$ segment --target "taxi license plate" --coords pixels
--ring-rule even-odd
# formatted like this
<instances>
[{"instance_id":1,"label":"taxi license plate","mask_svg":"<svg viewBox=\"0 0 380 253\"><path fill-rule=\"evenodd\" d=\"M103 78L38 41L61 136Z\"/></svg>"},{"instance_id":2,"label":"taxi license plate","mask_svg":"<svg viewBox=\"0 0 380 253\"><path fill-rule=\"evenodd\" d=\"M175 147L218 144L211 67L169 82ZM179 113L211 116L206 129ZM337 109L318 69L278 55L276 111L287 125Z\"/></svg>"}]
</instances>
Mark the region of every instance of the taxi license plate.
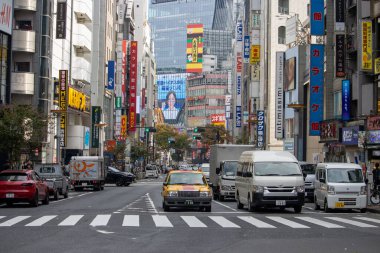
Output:
<instances>
[{"instance_id":1,"label":"taxi license plate","mask_svg":"<svg viewBox=\"0 0 380 253\"><path fill-rule=\"evenodd\" d=\"M285 206L286 205L286 201L284 200L276 200L276 206Z\"/></svg>"},{"instance_id":2,"label":"taxi license plate","mask_svg":"<svg viewBox=\"0 0 380 253\"><path fill-rule=\"evenodd\" d=\"M82 183L82 186L87 186L87 183Z\"/></svg>"},{"instance_id":3,"label":"taxi license plate","mask_svg":"<svg viewBox=\"0 0 380 253\"><path fill-rule=\"evenodd\" d=\"M336 208L344 208L344 202L336 202L335 205Z\"/></svg>"},{"instance_id":4,"label":"taxi license plate","mask_svg":"<svg viewBox=\"0 0 380 253\"><path fill-rule=\"evenodd\" d=\"M6 193L6 198L14 198L14 193Z\"/></svg>"},{"instance_id":5,"label":"taxi license plate","mask_svg":"<svg viewBox=\"0 0 380 253\"><path fill-rule=\"evenodd\" d=\"M187 205L193 205L193 200L186 200L185 203Z\"/></svg>"}]
</instances>

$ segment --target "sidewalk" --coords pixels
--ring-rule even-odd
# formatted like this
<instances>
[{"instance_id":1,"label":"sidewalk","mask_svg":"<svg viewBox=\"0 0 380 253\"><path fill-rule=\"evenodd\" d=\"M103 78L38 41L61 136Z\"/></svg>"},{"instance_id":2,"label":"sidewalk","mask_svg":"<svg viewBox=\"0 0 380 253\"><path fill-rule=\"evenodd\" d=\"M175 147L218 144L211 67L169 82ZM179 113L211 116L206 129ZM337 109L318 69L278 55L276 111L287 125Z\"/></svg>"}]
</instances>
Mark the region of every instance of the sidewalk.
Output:
<instances>
[{"instance_id":1,"label":"sidewalk","mask_svg":"<svg viewBox=\"0 0 380 253\"><path fill-rule=\"evenodd\" d=\"M380 213L380 205L368 205L367 207L367 211L373 213Z\"/></svg>"}]
</instances>

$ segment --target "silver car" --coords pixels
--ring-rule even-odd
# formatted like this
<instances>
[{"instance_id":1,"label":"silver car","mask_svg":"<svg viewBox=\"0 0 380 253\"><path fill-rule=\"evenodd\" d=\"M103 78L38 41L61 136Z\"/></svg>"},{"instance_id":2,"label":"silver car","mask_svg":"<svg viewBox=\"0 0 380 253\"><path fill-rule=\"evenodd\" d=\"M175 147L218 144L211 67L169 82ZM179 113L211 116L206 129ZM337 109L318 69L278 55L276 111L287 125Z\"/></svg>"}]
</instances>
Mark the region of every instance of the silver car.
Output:
<instances>
[{"instance_id":1,"label":"silver car","mask_svg":"<svg viewBox=\"0 0 380 253\"><path fill-rule=\"evenodd\" d=\"M314 202L314 191L315 187L314 186L315 176L316 164L305 162L299 162L300 164L301 169L304 176L305 184L305 198L307 198L312 202Z\"/></svg>"}]
</instances>

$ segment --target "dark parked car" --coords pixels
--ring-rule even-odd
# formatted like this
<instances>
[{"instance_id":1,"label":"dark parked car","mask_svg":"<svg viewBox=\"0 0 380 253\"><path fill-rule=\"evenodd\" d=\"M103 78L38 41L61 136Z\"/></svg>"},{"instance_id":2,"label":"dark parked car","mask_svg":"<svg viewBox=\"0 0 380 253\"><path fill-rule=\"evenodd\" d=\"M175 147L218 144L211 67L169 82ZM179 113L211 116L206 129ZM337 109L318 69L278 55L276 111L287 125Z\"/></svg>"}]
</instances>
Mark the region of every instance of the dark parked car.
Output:
<instances>
[{"instance_id":1,"label":"dark parked car","mask_svg":"<svg viewBox=\"0 0 380 253\"><path fill-rule=\"evenodd\" d=\"M126 172L121 171L113 167L108 167L107 170L106 183L111 184L115 184L118 186L127 186L131 184L134 181L135 177L132 173Z\"/></svg>"}]
</instances>

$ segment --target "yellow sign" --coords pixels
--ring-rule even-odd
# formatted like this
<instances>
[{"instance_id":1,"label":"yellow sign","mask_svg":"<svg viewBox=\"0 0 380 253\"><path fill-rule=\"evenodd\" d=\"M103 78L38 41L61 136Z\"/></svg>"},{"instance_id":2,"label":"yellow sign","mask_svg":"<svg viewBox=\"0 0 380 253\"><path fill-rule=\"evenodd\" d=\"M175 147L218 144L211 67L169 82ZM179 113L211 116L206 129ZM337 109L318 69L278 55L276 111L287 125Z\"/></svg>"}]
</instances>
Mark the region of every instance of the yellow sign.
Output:
<instances>
[{"instance_id":1,"label":"yellow sign","mask_svg":"<svg viewBox=\"0 0 380 253\"><path fill-rule=\"evenodd\" d=\"M376 74L380 74L380 57L375 59L375 64L374 73Z\"/></svg>"},{"instance_id":2,"label":"yellow sign","mask_svg":"<svg viewBox=\"0 0 380 253\"><path fill-rule=\"evenodd\" d=\"M125 138L127 133L127 115L121 115L121 126L120 135Z\"/></svg>"},{"instance_id":3,"label":"yellow sign","mask_svg":"<svg viewBox=\"0 0 380 253\"><path fill-rule=\"evenodd\" d=\"M68 106L71 108L82 111L86 111L86 96L85 94L70 87L69 88L69 93Z\"/></svg>"},{"instance_id":4,"label":"yellow sign","mask_svg":"<svg viewBox=\"0 0 380 253\"><path fill-rule=\"evenodd\" d=\"M250 57L250 64L254 64L258 62L260 62L260 45L253 45L251 46Z\"/></svg>"},{"instance_id":5,"label":"yellow sign","mask_svg":"<svg viewBox=\"0 0 380 253\"><path fill-rule=\"evenodd\" d=\"M372 22L370 21L363 21L362 24L362 70L372 71Z\"/></svg>"}]
</instances>

